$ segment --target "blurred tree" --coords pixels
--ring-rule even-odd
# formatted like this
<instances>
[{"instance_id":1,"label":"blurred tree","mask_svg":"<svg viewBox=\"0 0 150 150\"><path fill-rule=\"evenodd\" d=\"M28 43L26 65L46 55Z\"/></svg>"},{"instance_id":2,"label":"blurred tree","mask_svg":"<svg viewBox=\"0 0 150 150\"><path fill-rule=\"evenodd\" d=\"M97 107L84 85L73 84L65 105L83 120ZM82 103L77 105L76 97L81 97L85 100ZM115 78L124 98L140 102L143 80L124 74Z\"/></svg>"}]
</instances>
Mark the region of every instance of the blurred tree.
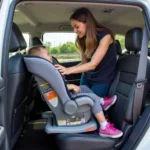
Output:
<instances>
[{"instance_id":1,"label":"blurred tree","mask_svg":"<svg viewBox=\"0 0 150 150\"><path fill-rule=\"evenodd\" d=\"M118 35L118 33L115 37L115 39L119 40L119 41L121 45L122 50L126 49L125 48L125 36L123 35Z\"/></svg>"},{"instance_id":2,"label":"blurred tree","mask_svg":"<svg viewBox=\"0 0 150 150\"><path fill-rule=\"evenodd\" d=\"M49 52L52 54L59 54L60 52L59 47L52 47L54 48L50 48Z\"/></svg>"},{"instance_id":3,"label":"blurred tree","mask_svg":"<svg viewBox=\"0 0 150 150\"><path fill-rule=\"evenodd\" d=\"M66 42L66 43L60 46L60 53L78 53L78 49L76 47L74 43L70 42Z\"/></svg>"},{"instance_id":4,"label":"blurred tree","mask_svg":"<svg viewBox=\"0 0 150 150\"><path fill-rule=\"evenodd\" d=\"M48 48L49 51L49 53L52 45L51 42L46 42L45 41L44 46Z\"/></svg>"},{"instance_id":5,"label":"blurred tree","mask_svg":"<svg viewBox=\"0 0 150 150\"><path fill-rule=\"evenodd\" d=\"M61 45L54 47L52 47L52 43L50 42L46 42L45 44L44 42L44 47L45 45L48 49L50 53L55 54L64 54L75 53L73 54L78 53L79 53L79 51L76 47L74 43L70 42L67 42Z\"/></svg>"}]
</instances>

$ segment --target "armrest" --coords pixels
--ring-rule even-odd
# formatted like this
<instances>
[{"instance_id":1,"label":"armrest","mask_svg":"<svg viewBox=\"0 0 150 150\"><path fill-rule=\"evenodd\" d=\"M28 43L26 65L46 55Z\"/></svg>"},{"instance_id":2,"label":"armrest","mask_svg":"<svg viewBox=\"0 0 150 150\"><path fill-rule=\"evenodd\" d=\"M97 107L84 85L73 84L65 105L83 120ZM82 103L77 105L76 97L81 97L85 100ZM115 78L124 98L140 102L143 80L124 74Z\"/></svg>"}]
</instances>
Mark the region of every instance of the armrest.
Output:
<instances>
[{"instance_id":1,"label":"armrest","mask_svg":"<svg viewBox=\"0 0 150 150\"><path fill-rule=\"evenodd\" d=\"M75 114L77 111L78 107L75 101L71 100L69 100L65 102L64 105L64 110L66 114L71 115Z\"/></svg>"},{"instance_id":2,"label":"armrest","mask_svg":"<svg viewBox=\"0 0 150 150\"><path fill-rule=\"evenodd\" d=\"M64 110L66 114L71 115L75 114L78 108L78 106L81 107L79 106L87 105L94 106L94 102L93 101L90 97L86 96L84 96L82 97L76 98L75 101L71 100L66 101L66 103L64 103Z\"/></svg>"},{"instance_id":3,"label":"armrest","mask_svg":"<svg viewBox=\"0 0 150 150\"><path fill-rule=\"evenodd\" d=\"M87 104L91 106L94 106L94 102L93 101L90 97L84 96L83 97L77 98L75 100L78 105L78 106L87 105Z\"/></svg>"}]
</instances>

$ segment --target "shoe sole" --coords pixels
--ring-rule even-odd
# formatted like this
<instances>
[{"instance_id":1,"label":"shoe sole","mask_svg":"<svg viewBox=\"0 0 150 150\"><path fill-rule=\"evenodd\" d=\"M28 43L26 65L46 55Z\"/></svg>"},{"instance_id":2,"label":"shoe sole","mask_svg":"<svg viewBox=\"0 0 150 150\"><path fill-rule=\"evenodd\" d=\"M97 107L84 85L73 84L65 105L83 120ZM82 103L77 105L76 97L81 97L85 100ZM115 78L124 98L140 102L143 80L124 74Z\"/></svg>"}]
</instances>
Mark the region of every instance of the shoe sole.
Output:
<instances>
[{"instance_id":1,"label":"shoe sole","mask_svg":"<svg viewBox=\"0 0 150 150\"><path fill-rule=\"evenodd\" d=\"M99 133L99 135L103 137L116 138L120 138L123 134L123 132L119 133L121 134L115 135L108 135Z\"/></svg>"},{"instance_id":2,"label":"shoe sole","mask_svg":"<svg viewBox=\"0 0 150 150\"><path fill-rule=\"evenodd\" d=\"M115 97L112 103L103 110L107 111L112 105L114 105L117 99L117 98L116 94Z\"/></svg>"}]
</instances>

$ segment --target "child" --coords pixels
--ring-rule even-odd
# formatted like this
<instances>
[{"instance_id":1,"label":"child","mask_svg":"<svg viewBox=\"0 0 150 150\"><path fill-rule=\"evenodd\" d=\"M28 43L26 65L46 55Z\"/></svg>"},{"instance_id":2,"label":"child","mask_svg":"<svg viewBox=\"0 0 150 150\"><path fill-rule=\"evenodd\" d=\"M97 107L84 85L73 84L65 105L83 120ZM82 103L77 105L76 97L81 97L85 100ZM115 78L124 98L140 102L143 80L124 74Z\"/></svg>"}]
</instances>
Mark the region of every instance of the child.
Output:
<instances>
[{"instance_id":1,"label":"child","mask_svg":"<svg viewBox=\"0 0 150 150\"><path fill-rule=\"evenodd\" d=\"M99 97L95 94L86 86L79 86L72 84L67 84L67 87L70 91L74 91L70 94L74 97L82 95L86 95L90 97L91 97L94 102L94 106L92 107L92 111L94 114L100 125L99 134L104 137L117 138L121 137L123 134L123 132L115 128L112 124L108 123L103 113L101 106L101 104L105 111L106 110L109 108L114 104L116 100L116 96L114 96L110 98L101 98ZM41 57L53 63L52 61L52 57L49 53L47 48L44 46L37 46L29 49L28 53L29 55Z\"/></svg>"}]
</instances>

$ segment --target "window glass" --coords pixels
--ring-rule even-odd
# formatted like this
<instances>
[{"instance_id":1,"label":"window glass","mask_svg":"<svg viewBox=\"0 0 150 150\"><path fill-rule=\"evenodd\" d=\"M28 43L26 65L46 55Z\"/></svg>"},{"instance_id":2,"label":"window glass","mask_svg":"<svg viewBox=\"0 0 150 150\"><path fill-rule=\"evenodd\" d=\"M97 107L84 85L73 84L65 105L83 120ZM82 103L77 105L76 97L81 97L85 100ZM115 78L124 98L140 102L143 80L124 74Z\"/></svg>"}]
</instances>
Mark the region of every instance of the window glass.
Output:
<instances>
[{"instance_id":1,"label":"window glass","mask_svg":"<svg viewBox=\"0 0 150 150\"><path fill-rule=\"evenodd\" d=\"M43 41L44 45L48 48L49 51L52 55L53 56L58 59L59 62L64 62L79 61L81 60L79 51L76 47L75 45L76 35L75 33L62 33L55 32L51 33L44 33L43 36Z\"/></svg>"},{"instance_id":2,"label":"window glass","mask_svg":"<svg viewBox=\"0 0 150 150\"><path fill-rule=\"evenodd\" d=\"M119 41L122 49L122 52L125 52L126 51L125 46L125 36L124 35L116 34L115 37L115 39Z\"/></svg>"}]
</instances>

